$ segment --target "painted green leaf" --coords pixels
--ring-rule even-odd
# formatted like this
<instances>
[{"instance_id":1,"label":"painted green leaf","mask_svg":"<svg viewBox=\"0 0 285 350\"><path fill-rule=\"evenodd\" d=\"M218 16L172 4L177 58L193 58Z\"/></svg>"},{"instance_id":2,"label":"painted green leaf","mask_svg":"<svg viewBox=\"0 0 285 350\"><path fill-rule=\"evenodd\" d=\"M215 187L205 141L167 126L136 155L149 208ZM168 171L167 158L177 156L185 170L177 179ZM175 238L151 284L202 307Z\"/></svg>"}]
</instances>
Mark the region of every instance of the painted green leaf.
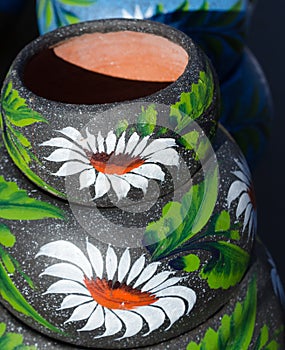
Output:
<instances>
[{"instance_id":1,"label":"painted green leaf","mask_svg":"<svg viewBox=\"0 0 285 350\"><path fill-rule=\"evenodd\" d=\"M200 117L207 109L210 105L213 99L214 87L213 76L208 68L207 72L201 71L198 82L192 84L190 92L184 92L182 93L178 102L171 106L170 113L170 119L175 131L179 133L194 120Z\"/></svg>"},{"instance_id":2,"label":"painted green leaf","mask_svg":"<svg viewBox=\"0 0 285 350\"><path fill-rule=\"evenodd\" d=\"M2 263L0 261L0 293L3 299L7 301L13 309L27 316L33 318L37 322L42 325L51 330L58 333L61 331L52 325L41 316L37 312L26 300L15 286L10 278L7 273Z\"/></svg>"},{"instance_id":3,"label":"painted green leaf","mask_svg":"<svg viewBox=\"0 0 285 350\"><path fill-rule=\"evenodd\" d=\"M12 182L6 182L2 176L0 176L0 217L5 219L16 220L36 220L46 218L54 218L63 219L64 217L62 210L52 205L36 199L30 198L25 190L20 190L16 184Z\"/></svg>"},{"instance_id":4,"label":"painted green leaf","mask_svg":"<svg viewBox=\"0 0 285 350\"><path fill-rule=\"evenodd\" d=\"M17 347L22 344L23 340L23 336L21 334L13 333L6 333L5 335L0 338L0 348L3 350L13 350Z\"/></svg>"},{"instance_id":5,"label":"painted green leaf","mask_svg":"<svg viewBox=\"0 0 285 350\"><path fill-rule=\"evenodd\" d=\"M65 20L68 24L74 24L79 22L80 20L77 15L71 12L66 10L62 10L62 15L64 16Z\"/></svg>"},{"instance_id":6,"label":"painted green leaf","mask_svg":"<svg viewBox=\"0 0 285 350\"><path fill-rule=\"evenodd\" d=\"M216 222L215 225L215 231L217 232L226 231L230 229L231 222L230 221L230 215L226 210L222 211L218 217Z\"/></svg>"},{"instance_id":7,"label":"painted green leaf","mask_svg":"<svg viewBox=\"0 0 285 350\"><path fill-rule=\"evenodd\" d=\"M123 132L127 130L128 126L128 122L126 119L121 121L116 125L115 132L116 136L119 137Z\"/></svg>"},{"instance_id":8,"label":"painted green leaf","mask_svg":"<svg viewBox=\"0 0 285 350\"><path fill-rule=\"evenodd\" d=\"M1 223L0 224L0 244L4 246L5 247L13 247L15 243L16 240L14 235L12 234L10 230L5 224Z\"/></svg>"},{"instance_id":9,"label":"painted green leaf","mask_svg":"<svg viewBox=\"0 0 285 350\"><path fill-rule=\"evenodd\" d=\"M146 136L151 134L154 130L156 126L157 114L154 103L146 108L142 107L142 111L139 115L137 121L137 129L139 133L143 136Z\"/></svg>"},{"instance_id":10,"label":"painted green leaf","mask_svg":"<svg viewBox=\"0 0 285 350\"><path fill-rule=\"evenodd\" d=\"M4 265L5 268L9 274L14 274L15 270L15 267L9 254L6 252L0 247L0 256Z\"/></svg>"},{"instance_id":11,"label":"painted green leaf","mask_svg":"<svg viewBox=\"0 0 285 350\"><path fill-rule=\"evenodd\" d=\"M199 11L205 11L209 10L209 2L206 0L202 3L202 4L200 8L199 7Z\"/></svg>"},{"instance_id":12,"label":"painted green leaf","mask_svg":"<svg viewBox=\"0 0 285 350\"><path fill-rule=\"evenodd\" d=\"M46 21L46 29L48 29L52 23L54 16L55 10L52 2L47 0L43 0L40 2L45 2L45 13L44 13Z\"/></svg>"},{"instance_id":13,"label":"painted green leaf","mask_svg":"<svg viewBox=\"0 0 285 350\"><path fill-rule=\"evenodd\" d=\"M63 4L64 4L72 6L88 6L95 3L98 0L58 0Z\"/></svg>"},{"instance_id":14,"label":"painted green leaf","mask_svg":"<svg viewBox=\"0 0 285 350\"><path fill-rule=\"evenodd\" d=\"M31 143L30 142L24 135L14 128L12 128L8 123L8 128L11 133L12 133L15 138L16 139L20 142L22 146L29 148L31 147Z\"/></svg>"},{"instance_id":15,"label":"painted green leaf","mask_svg":"<svg viewBox=\"0 0 285 350\"><path fill-rule=\"evenodd\" d=\"M200 275L203 279L207 279L208 284L211 288L216 289L220 288L227 289L232 286L234 286L240 281L247 269L250 259L250 255L244 250L236 245L228 242L222 241L215 242L203 242L202 249L210 251L212 255L212 257L205 267L201 271Z\"/></svg>"},{"instance_id":16,"label":"painted green leaf","mask_svg":"<svg viewBox=\"0 0 285 350\"><path fill-rule=\"evenodd\" d=\"M273 340L269 339L269 330L267 325L264 325L260 331L257 340L254 345L253 350L279 350L281 349L280 345L276 340L280 335L284 335L284 326L282 326L274 332L273 337L272 335Z\"/></svg>"},{"instance_id":17,"label":"painted green leaf","mask_svg":"<svg viewBox=\"0 0 285 350\"><path fill-rule=\"evenodd\" d=\"M232 315L224 315L221 321L221 324L217 331L216 331L211 328L208 329L204 337L199 344L194 342L190 342L187 347L187 350L211 350L216 349L239 350L244 350L248 349L252 339L254 331L256 317L257 297L256 277L250 282L245 300L241 303L239 301L236 305Z\"/></svg>"},{"instance_id":18,"label":"painted green leaf","mask_svg":"<svg viewBox=\"0 0 285 350\"><path fill-rule=\"evenodd\" d=\"M6 328L6 324L4 323L0 323L0 349L3 350L36 350L36 346L27 346L23 345L23 337L21 334L15 333L6 333L5 335Z\"/></svg>"},{"instance_id":19,"label":"painted green leaf","mask_svg":"<svg viewBox=\"0 0 285 350\"><path fill-rule=\"evenodd\" d=\"M177 259L170 261L170 266L177 270L183 270L189 273L192 272L196 271L199 269L200 265L200 261L199 257L194 254L190 254L185 256L177 258Z\"/></svg>"},{"instance_id":20,"label":"painted green leaf","mask_svg":"<svg viewBox=\"0 0 285 350\"><path fill-rule=\"evenodd\" d=\"M37 122L47 122L45 118L44 118L38 113L30 109L26 104L26 100L20 97L18 91L12 88L12 82L9 82L4 91L2 99L2 107L5 115L8 120L14 125L20 127L28 126Z\"/></svg>"},{"instance_id":21,"label":"painted green leaf","mask_svg":"<svg viewBox=\"0 0 285 350\"><path fill-rule=\"evenodd\" d=\"M54 194L57 195L62 198L66 198L66 195L55 189L51 186L46 183L38 176L32 171L25 160L25 158L18 147L19 144L14 142L14 140L9 133L4 133L2 134L4 142L4 143L8 152L10 156L14 162L31 181L35 183L40 187L41 187Z\"/></svg>"},{"instance_id":22,"label":"painted green leaf","mask_svg":"<svg viewBox=\"0 0 285 350\"><path fill-rule=\"evenodd\" d=\"M188 133L184 134L179 140L180 144L186 148L184 149L192 150L196 153L195 154L194 156L196 160L201 162L206 159L207 154L209 154L209 150L211 150L212 146L210 141L208 137L204 134L200 132L200 134L197 130L193 130Z\"/></svg>"},{"instance_id":23,"label":"painted green leaf","mask_svg":"<svg viewBox=\"0 0 285 350\"><path fill-rule=\"evenodd\" d=\"M180 247L202 229L206 225L212 214L216 202L218 191L218 173L217 166L206 173L204 181L191 187L189 191L183 196L181 203L175 202L170 202L163 208L161 217L158 221L150 223L146 228L143 240L144 244L150 252L153 260L160 259L174 253Z\"/></svg>"},{"instance_id":24,"label":"painted green leaf","mask_svg":"<svg viewBox=\"0 0 285 350\"><path fill-rule=\"evenodd\" d=\"M164 12L164 5L160 3L156 5L155 14L158 15L163 14Z\"/></svg>"},{"instance_id":25,"label":"painted green leaf","mask_svg":"<svg viewBox=\"0 0 285 350\"><path fill-rule=\"evenodd\" d=\"M190 0L186 0L180 5L179 6L175 11L177 12L178 11L189 11L190 6L189 1Z\"/></svg>"},{"instance_id":26,"label":"painted green leaf","mask_svg":"<svg viewBox=\"0 0 285 350\"><path fill-rule=\"evenodd\" d=\"M4 334L6 330L6 324L2 322L1 324L0 322L0 336L1 338L3 334Z\"/></svg>"}]
</instances>

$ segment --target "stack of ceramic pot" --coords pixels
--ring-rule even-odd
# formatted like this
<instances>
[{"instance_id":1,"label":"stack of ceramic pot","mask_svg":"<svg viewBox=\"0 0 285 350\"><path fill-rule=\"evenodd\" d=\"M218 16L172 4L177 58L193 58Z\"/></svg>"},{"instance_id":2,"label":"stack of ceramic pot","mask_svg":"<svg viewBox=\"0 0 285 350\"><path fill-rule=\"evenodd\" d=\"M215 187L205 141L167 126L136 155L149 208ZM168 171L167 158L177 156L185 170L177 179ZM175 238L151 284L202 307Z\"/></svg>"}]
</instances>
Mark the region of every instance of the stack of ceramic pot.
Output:
<instances>
[{"instance_id":1,"label":"stack of ceramic pot","mask_svg":"<svg viewBox=\"0 0 285 350\"><path fill-rule=\"evenodd\" d=\"M23 49L13 63L3 85L1 101L2 114L1 123L3 137L0 185L0 283L1 305L0 344L11 344L10 348L45 349L136 349L281 349L284 345L283 319L280 298L282 291L273 261L256 237L256 208L252 183L246 160L236 143L218 121L220 117L220 99L218 79L207 56L187 35L163 24L144 20L109 19L81 23L61 28L40 37Z\"/></svg>"}]
</instances>

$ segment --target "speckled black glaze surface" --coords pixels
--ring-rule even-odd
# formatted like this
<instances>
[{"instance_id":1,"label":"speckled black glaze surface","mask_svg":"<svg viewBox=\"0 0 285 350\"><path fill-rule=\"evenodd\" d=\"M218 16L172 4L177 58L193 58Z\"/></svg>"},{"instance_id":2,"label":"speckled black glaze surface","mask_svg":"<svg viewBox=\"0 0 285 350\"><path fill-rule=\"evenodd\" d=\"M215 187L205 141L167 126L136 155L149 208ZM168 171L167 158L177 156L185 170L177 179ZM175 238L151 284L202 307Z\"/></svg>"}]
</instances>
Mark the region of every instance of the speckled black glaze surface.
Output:
<instances>
[{"instance_id":1,"label":"speckled black glaze surface","mask_svg":"<svg viewBox=\"0 0 285 350\"><path fill-rule=\"evenodd\" d=\"M44 120L40 121L21 129L22 134L29 139L31 146L30 151L35 155L27 166L42 181L38 181L22 167L20 161L18 165L25 174L38 185L48 191L60 197L66 198L66 191L64 179L52 175L53 169L52 165L44 159L49 155L46 147L40 147L42 143L54 137L57 131L69 126L80 130L92 121L94 132L102 131L104 138L107 132L116 128L116 123L126 118L131 122L135 122L137 114L125 116L125 111L131 109L126 105L130 103L136 106L136 113L144 106L152 104L163 105L167 115L171 105L175 105L181 99L181 94L191 91L192 85L201 80L200 72L206 72L213 81L213 95L209 106L195 121L204 132L206 136L210 138L214 135L219 112L219 94L216 76L211 69L211 65L206 57L188 36L174 29L159 23L149 21L129 20L119 20L98 20L60 28L35 40L21 51L13 63L4 83L2 94L5 95L8 86L18 93L19 97L24 99L28 109L40 115ZM164 89L153 94L136 100L117 103L94 105L87 105L67 104L48 100L38 96L27 89L23 82L23 76L26 63L41 50L50 47L70 38L86 33L119 31L128 30L149 33L164 37L183 47L189 56L189 62L184 72L179 79ZM158 117L157 124L181 135L181 130L175 129L167 117ZM199 169L200 163L194 160L193 152L188 157L190 170L192 175ZM5 115L4 106L2 110L4 118L3 125L4 134L8 132ZM114 107L116 111L116 117L114 113L106 122L105 117ZM161 195L166 194L168 186L161 190ZM82 202L76 196L73 202ZM40 161L34 161L35 157ZM184 133L188 130L184 128Z\"/></svg>"},{"instance_id":2,"label":"speckled black glaze surface","mask_svg":"<svg viewBox=\"0 0 285 350\"><path fill-rule=\"evenodd\" d=\"M254 349L257 343L259 334L264 325L268 326L269 330L269 338L275 340L280 348L285 346L284 333L280 332L275 338L272 331L281 328L284 321L283 315L280 306L280 301L277 295L275 295L271 277L272 275L272 267L268 262L268 256L262 244L258 241L253 251L253 257L251 265L243 280L237 290L224 307L220 310L207 321L189 332L165 342L150 347L136 348L151 350L179 349L180 350L185 349L190 342L195 342L198 344L210 328L216 331L221 325L221 319L226 315L230 316L233 312L237 304L244 301L249 285L252 280L256 279L257 283L257 297L258 301L256 314L254 317L256 320L254 334L250 342L248 349ZM23 324L11 314L0 304L1 315L0 322L5 322L7 328L7 332L14 332L20 334L24 337L24 345L35 345L37 350L50 350L87 349L84 347L78 346L74 346L59 341L55 341L48 337L44 336Z\"/></svg>"},{"instance_id":3,"label":"speckled black glaze surface","mask_svg":"<svg viewBox=\"0 0 285 350\"><path fill-rule=\"evenodd\" d=\"M160 218L163 205L174 199L167 196L163 197L164 203L155 206L151 217L141 215L137 216L125 210L125 218L118 220L117 210L108 208L97 211L84 206L72 205L48 195L37 188L15 167L2 147L1 152L4 156L0 169L6 181L15 181L20 188L27 190L30 196L52 204L64 211L65 220L49 219L34 221L9 221L9 226L16 238L16 244L8 251L18 262L25 274L33 280L35 288L31 289L19 274L14 274L13 283L31 306L51 324L64 333L52 331L14 309L7 301L2 299L3 305L29 326L51 337L78 346L105 348L133 348L147 345L154 349L154 344L167 341L196 328L214 315L232 298L234 298L239 288L238 283L243 277L249 263L249 258L244 263L242 271L236 269L232 286L227 281L220 285L223 275L216 279L207 274L205 269L218 251L209 249L217 244L224 246L231 242L231 248L249 257L255 233L254 226L244 225L243 215L237 217L238 200L234 199L230 204L228 199L230 188L237 178L234 172L240 170L237 162L242 156L237 146L224 130L220 128L213 142L214 159L208 159L203 169L207 174L207 168L218 164L219 172L219 179L217 199L207 225L197 234L195 243L188 239L188 247L181 245L179 249L153 260L153 250L145 244L145 227L156 217ZM77 331L87 322L82 320L65 323L72 313L70 309L58 310L66 292L45 293L53 283L57 283L61 274L50 276L47 271L51 264L62 263L64 259L51 253L50 242L60 245L62 241L71 243L82 251L86 256L86 245L90 243L94 247L98 248L103 256L104 267L108 249L112 249L118 259L115 265L113 284L119 279L119 262L128 246L132 264L144 255L146 260L146 266L160 262L156 273L167 272L180 279L175 282L177 286L188 292L181 299L185 305L191 305L191 312L181 314L169 328L169 319L164 316L163 324L146 336L142 335L147 332L146 321L140 331L135 335L118 340L128 328L128 323L112 336L101 337L104 327L93 331ZM230 239L218 229L222 222L213 221L216 216L226 211L231 222L237 227ZM180 259L187 254L196 254L200 262L199 268L186 271L182 269ZM188 183L178 189L175 194L178 203L192 185ZM229 253L231 257L230 267L235 269L241 265L240 256ZM192 179L193 187L205 176L199 171ZM188 295L190 291L196 295L192 301ZM199 328L197 335L205 330L204 325ZM211 233L213 222L215 223L215 234ZM132 218L133 224L129 226L128 217ZM107 279L105 267L102 278ZM189 337L181 339L181 345ZM215 318L214 325L220 320ZM71 251L70 260L74 258ZM244 279L242 285L247 284ZM168 293L167 287L164 291Z\"/></svg>"}]
</instances>

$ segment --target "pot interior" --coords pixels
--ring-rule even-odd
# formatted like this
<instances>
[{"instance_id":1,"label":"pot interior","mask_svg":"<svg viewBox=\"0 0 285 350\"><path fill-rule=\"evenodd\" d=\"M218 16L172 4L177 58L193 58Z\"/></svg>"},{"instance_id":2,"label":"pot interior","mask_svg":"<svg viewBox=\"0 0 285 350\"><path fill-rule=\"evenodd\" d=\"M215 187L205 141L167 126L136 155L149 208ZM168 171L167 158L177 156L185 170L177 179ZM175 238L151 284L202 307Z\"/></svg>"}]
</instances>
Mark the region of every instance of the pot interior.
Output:
<instances>
[{"instance_id":1,"label":"pot interior","mask_svg":"<svg viewBox=\"0 0 285 350\"><path fill-rule=\"evenodd\" d=\"M55 101L76 104L98 104L125 101L140 98L154 93L168 86L182 75L188 63L189 58L187 53L182 47L163 37L152 34L129 31L120 31L116 32L84 34L61 42L55 46L47 48L39 52L30 59L24 69L24 83L26 87L39 96Z\"/></svg>"}]
</instances>

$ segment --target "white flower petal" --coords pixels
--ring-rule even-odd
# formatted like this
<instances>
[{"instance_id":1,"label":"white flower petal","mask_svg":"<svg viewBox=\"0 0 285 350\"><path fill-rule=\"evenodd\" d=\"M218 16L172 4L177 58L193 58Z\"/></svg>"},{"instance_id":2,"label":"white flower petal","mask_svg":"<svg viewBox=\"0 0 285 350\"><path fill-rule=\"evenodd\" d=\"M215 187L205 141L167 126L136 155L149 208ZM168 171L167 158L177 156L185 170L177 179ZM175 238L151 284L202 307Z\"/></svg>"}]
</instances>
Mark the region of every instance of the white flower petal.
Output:
<instances>
[{"instance_id":1,"label":"white flower petal","mask_svg":"<svg viewBox=\"0 0 285 350\"><path fill-rule=\"evenodd\" d=\"M132 173L128 173L121 176L121 177L126 180L129 184L136 188L138 188L142 189L143 193L147 193L146 192L148 185L148 180L144 177L140 175Z\"/></svg>"},{"instance_id":2,"label":"white flower petal","mask_svg":"<svg viewBox=\"0 0 285 350\"><path fill-rule=\"evenodd\" d=\"M250 199L250 198L247 192L245 193L243 193L240 198L239 201L236 211L236 218L240 218L239 217L245 210L247 206L247 205L251 204Z\"/></svg>"},{"instance_id":3,"label":"white flower petal","mask_svg":"<svg viewBox=\"0 0 285 350\"><path fill-rule=\"evenodd\" d=\"M165 282L150 290L149 291L149 292L154 293L176 284L182 279L179 277L174 277L172 278L171 278L165 281Z\"/></svg>"},{"instance_id":4,"label":"white flower petal","mask_svg":"<svg viewBox=\"0 0 285 350\"><path fill-rule=\"evenodd\" d=\"M251 236L253 227L253 216L250 217L249 226L249 237L248 238Z\"/></svg>"},{"instance_id":5,"label":"white flower petal","mask_svg":"<svg viewBox=\"0 0 285 350\"><path fill-rule=\"evenodd\" d=\"M75 307L84 303L94 301L94 300L92 297L79 295L67 295L62 302L60 308L57 310L62 310Z\"/></svg>"},{"instance_id":6,"label":"white flower petal","mask_svg":"<svg viewBox=\"0 0 285 350\"><path fill-rule=\"evenodd\" d=\"M125 146L125 130L120 137L117 144L115 152L116 155L124 152Z\"/></svg>"},{"instance_id":7,"label":"white flower petal","mask_svg":"<svg viewBox=\"0 0 285 350\"><path fill-rule=\"evenodd\" d=\"M250 186L250 182L248 180L247 176L241 171L233 171L233 174L243 182L249 186Z\"/></svg>"},{"instance_id":8,"label":"white flower petal","mask_svg":"<svg viewBox=\"0 0 285 350\"><path fill-rule=\"evenodd\" d=\"M229 189L227 199L228 207L230 207L231 203L243 193L241 192L246 192L248 188L247 185L242 182L238 180L232 183Z\"/></svg>"},{"instance_id":9,"label":"white flower petal","mask_svg":"<svg viewBox=\"0 0 285 350\"><path fill-rule=\"evenodd\" d=\"M88 260L79 248L72 243L62 240L58 240L60 241L51 242L41 247L40 250L36 256L37 257L42 255L66 261L76 265L81 268L84 273L88 278L92 278L92 269L90 264Z\"/></svg>"},{"instance_id":10,"label":"white flower petal","mask_svg":"<svg viewBox=\"0 0 285 350\"><path fill-rule=\"evenodd\" d=\"M73 150L72 150L61 148L54 150L48 157L45 157L46 160L56 162L60 162L72 160L77 160L87 164L91 164L90 163L87 157Z\"/></svg>"},{"instance_id":11,"label":"white flower petal","mask_svg":"<svg viewBox=\"0 0 285 350\"><path fill-rule=\"evenodd\" d=\"M80 189L80 190L84 188L88 188L90 186L95 183L96 177L96 173L94 167L93 169L89 169L82 172L79 177Z\"/></svg>"},{"instance_id":12,"label":"white flower petal","mask_svg":"<svg viewBox=\"0 0 285 350\"><path fill-rule=\"evenodd\" d=\"M71 280L76 281L80 283L83 283L84 279L84 275L82 271L79 268L72 264L66 263L60 263L49 266L40 274L41 277L43 275L47 275Z\"/></svg>"},{"instance_id":13,"label":"white flower petal","mask_svg":"<svg viewBox=\"0 0 285 350\"><path fill-rule=\"evenodd\" d=\"M98 304L94 301L87 303L78 306L73 312L70 318L63 323L66 323L76 321L84 320L89 318L89 317L92 313L97 305Z\"/></svg>"},{"instance_id":14,"label":"white flower petal","mask_svg":"<svg viewBox=\"0 0 285 350\"><path fill-rule=\"evenodd\" d=\"M55 173L52 175L59 176L67 176L82 172L84 170L91 169L92 167L93 166L89 165L75 161L71 161L64 163L59 170Z\"/></svg>"},{"instance_id":15,"label":"white flower petal","mask_svg":"<svg viewBox=\"0 0 285 350\"><path fill-rule=\"evenodd\" d=\"M173 149L169 148L161 151L156 152L149 157L146 162L152 162L156 163L157 162L165 165L172 166L178 166L179 162L179 156L177 152Z\"/></svg>"},{"instance_id":16,"label":"white flower petal","mask_svg":"<svg viewBox=\"0 0 285 350\"><path fill-rule=\"evenodd\" d=\"M99 249L87 241L87 251L89 258L90 261L97 277L101 279L102 279L103 275L103 260L102 255Z\"/></svg>"},{"instance_id":17,"label":"white flower petal","mask_svg":"<svg viewBox=\"0 0 285 350\"><path fill-rule=\"evenodd\" d=\"M160 262L156 262L148 265L146 267L142 272L141 274L135 283L133 287L135 288L142 284L143 283L149 280L155 273L157 269L160 264Z\"/></svg>"},{"instance_id":18,"label":"white flower petal","mask_svg":"<svg viewBox=\"0 0 285 350\"><path fill-rule=\"evenodd\" d=\"M112 312L110 311L106 308L104 308L105 314L105 327L106 329L104 333L100 336L96 337L97 338L109 336L113 335L119 332L122 328L122 323L118 317Z\"/></svg>"},{"instance_id":19,"label":"white flower petal","mask_svg":"<svg viewBox=\"0 0 285 350\"><path fill-rule=\"evenodd\" d=\"M164 173L158 165L154 164L142 164L141 166L131 171L134 173L144 176L148 178L156 179L162 181L164 180L165 175Z\"/></svg>"},{"instance_id":20,"label":"white flower petal","mask_svg":"<svg viewBox=\"0 0 285 350\"><path fill-rule=\"evenodd\" d=\"M151 142L144 150L140 155L142 157L146 157L152 154L153 153L163 150L167 148L176 146L176 143L174 139L170 138L159 138L161 139L156 139Z\"/></svg>"},{"instance_id":21,"label":"white flower petal","mask_svg":"<svg viewBox=\"0 0 285 350\"><path fill-rule=\"evenodd\" d=\"M165 281L173 272L165 271L163 271L152 277L141 289L142 292L148 291L156 287Z\"/></svg>"},{"instance_id":22,"label":"white flower petal","mask_svg":"<svg viewBox=\"0 0 285 350\"><path fill-rule=\"evenodd\" d=\"M115 149L117 139L116 136L113 131L110 131L107 136L106 138L107 154L108 154L112 153Z\"/></svg>"},{"instance_id":23,"label":"white flower petal","mask_svg":"<svg viewBox=\"0 0 285 350\"><path fill-rule=\"evenodd\" d=\"M121 177L112 175L107 175L108 179L111 181L112 187L114 190L117 196L118 200L122 200L121 199L126 197L130 189L130 184L125 180Z\"/></svg>"},{"instance_id":24,"label":"white flower petal","mask_svg":"<svg viewBox=\"0 0 285 350\"><path fill-rule=\"evenodd\" d=\"M78 330L79 331L91 331L101 327L104 323L104 315L102 306L98 305L94 312L92 313L84 327Z\"/></svg>"},{"instance_id":25,"label":"white flower petal","mask_svg":"<svg viewBox=\"0 0 285 350\"><path fill-rule=\"evenodd\" d=\"M47 146L58 147L67 149L71 149L75 150L79 152L84 156L86 156L86 155L85 151L74 143L67 139L62 137L56 137L42 143L40 146Z\"/></svg>"},{"instance_id":26,"label":"white flower petal","mask_svg":"<svg viewBox=\"0 0 285 350\"><path fill-rule=\"evenodd\" d=\"M58 130L58 132L66 136L75 141L77 141L83 138L82 134L76 129L72 127L68 126L70 127L66 127L60 130Z\"/></svg>"},{"instance_id":27,"label":"white flower petal","mask_svg":"<svg viewBox=\"0 0 285 350\"><path fill-rule=\"evenodd\" d=\"M138 144L132 153L133 158L134 157L140 155L141 152L143 151L147 144L150 137L150 135L145 137L138 143Z\"/></svg>"},{"instance_id":28,"label":"white flower petal","mask_svg":"<svg viewBox=\"0 0 285 350\"><path fill-rule=\"evenodd\" d=\"M134 310L134 312L135 312L142 316L145 320L149 328L149 330L147 333L143 334L143 336L147 336L148 335L153 331L157 329L164 323L165 319L165 315L163 311L160 308L151 306L143 306Z\"/></svg>"},{"instance_id":29,"label":"white flower petal","mask_svg":"<svg viewBox=\"0 0 285 350\"><path fill-rule=\"evenodd\" d=\"M176 297L168 297L166 298L162 298L153 304L151 305L156 306L157 306L163 309L170 321L170 325L164 330L167 330L180 318L184 315L185 311L185 303L180 299Z\"/></svg>"},{"instance_id":30,"label":"white flower petal","mask_svg":"<svg viewBox=\"0 0 285 350\"><path fill-rule=\"evenodd\" d=\"M152 6L149 6L147 10L144 15L144 18L149 18L153 16L154 15L154 11Z\"/></svg>"},{"instance_id":31,"label":"white flower petal","mask_svg":"<svg viewBox=\"0 0 285 350\"><path fill-rule=\"evenodd\" d=\"M82 285L77 282L68 280L59 280L51 285L43 295L48 294L55 293L59 294L74 293L90 296L90 293L87 288L83 287Z\"/></svg>"},{"instance_id":32,"label":"white flower petal","mask_svg":"<svg viewBox=\"0 0 285 350\"><path fill-rule=\"evenodd\" d=\"M96 140L96 139L95 135L94 135L89 132L88 128L86 128L87 141L91 150L94 154L97 153Z\"/></svg>"},{"instance_id":33,"label":"white flower petal","mask_svg":"<svg viewBox=\"0 0 285 350\"><path fill-rule=\"evenodd\" d=\"M95 199L99 198L106 194L109 190L110 188L110 184L108 179L103 173L99 172L96 180L95 187Z\"/></svg>"},{"instance_id":34,"label":"white flower petal","mask_svg":"<svg viewBox=\"0 0 285 350\"><path fill-rule=\"evenodd\" d=\"M122 9L122 18L128 19L132 19L133 17L129 12L124 9Z\"/></svg>"},{"instance_id":35,"label":"white flower petal","mask_svg":"<svg viewBox=\"0 0 285 350\"><path fill-rule=\"evenodd\" d=\"M140 7L138 4L135 5L134 18L139 19L143 19L144 17Z\"/></svg>"},{"instance_id":36,"label":"white flower petal","mask_svg":"<svg viewBox=\"0 0 285 350\"><path fill-rule=\"evenodd\" d=\"M97 137L98 149L99 153L104 152L105 152L104 142L104 138L102 136L100 130Z\"/></svg>"},{"instance_id":37,"label":"white flower petal","mask_svg":"<svg viewBox=\"0 0 285 350\"><path fill-rule=\"evenodd\" d=\"M132 267L129 274L128 273L127 284L128 286L142 271L144 267L145 263L145 256L143 255L136 260L132 266Z\"/></svg>"},{"instance_id":38,"label":"white flower petal","mask_svg":"<svg viewBox=\"0 0 285 350\"><path fill-rule=\"evenodd\" d=\"M87 150L91 151L91 150L87 142L87 141L78 130L72 127L66 127L66 128L57 131L64 135L70 138L71 139L78 145L83 149L87 149Z\"/></svg>"},{"instance_id":39,"label":"white flower petal","mask_svg":"<svg viewBox=\"0 0 285 350\"><path fill-rule=\"evenodd\" d=\"M106 257L106 268L107 276L108 280L113 280L115 273L117 269L118 265L117 254L116 256L114 249L111 247L109 245L107 250Z\"/></svg>"},{"instance_id":40,"label":"white flower petal","mask_svg":"<svg viewBox=\"0 0 285 350\"><path fill-rule=\"evenodd\" d=\"M193 307L196 301L196 294L192 289L182 286L174 286L167 288L156 293L156 297L166 297L171 296L178 297L182 298L186 300L188 304L188 308L187 313L189 313Z\"/></svg>"},{"instance_id":41,"label":"white flower petal","mask_svg":"<svg viewBox=\"0 0 285 350\"><path fill-rule=\"evenodd\" d=\"M250 219L253 209L252 204L248 204L248 206L246 208L245 215L244 215L243 230L241 231L244 231L246 226L248 223Z\"/></svg>"},{"instance_id":42,"label":"white flower petal","mask_svg":"<svg viewBox=\"0 0 285 350\"><path fill-rule=\"evenodd\" d=\"M121 319L124 324L126 328L126 330L123 336L119 338L115 339L118 340L133 336L140 332L143 326L143 322L141 317L135 313L129 311L121 310L113 310L114 313Z\"/></svg>"},{"instance_id":43,"label":"white flower petal","mask_svg":"<svg viewBox=\"0 0 285 350\"><path fill-rule=\"evenodd\" d=\"M139 140L139 135L135 132L134 132L129 139L126 147L125 153L128 154L126 153L130 154L133 150L134 148L137 144Z\"/></svg>"},{"instance_id":44,"label":"white flower petal","mask_svg":"<svg viewBox=\"0 0 285 350\"><path fill-rule=\"evenodd\" d=\"M239 159L235 159L236 164L238 165L240 169L246 177L247 179L246 183L249 184L251 183L251 175L250 170L244 157L243 157Z\"/></svg>"},{"instance_id":45,"label":"white flower petal","mask_svg":"<svg viewBox=\"0 0 285 350\"><path fill-rule=\"evenodd\" d=\"M122 282L126 276L130 268L131 260L129 249L126 249L122 255L118 266L118 282Z\"/></svg>"}]
</instances>

